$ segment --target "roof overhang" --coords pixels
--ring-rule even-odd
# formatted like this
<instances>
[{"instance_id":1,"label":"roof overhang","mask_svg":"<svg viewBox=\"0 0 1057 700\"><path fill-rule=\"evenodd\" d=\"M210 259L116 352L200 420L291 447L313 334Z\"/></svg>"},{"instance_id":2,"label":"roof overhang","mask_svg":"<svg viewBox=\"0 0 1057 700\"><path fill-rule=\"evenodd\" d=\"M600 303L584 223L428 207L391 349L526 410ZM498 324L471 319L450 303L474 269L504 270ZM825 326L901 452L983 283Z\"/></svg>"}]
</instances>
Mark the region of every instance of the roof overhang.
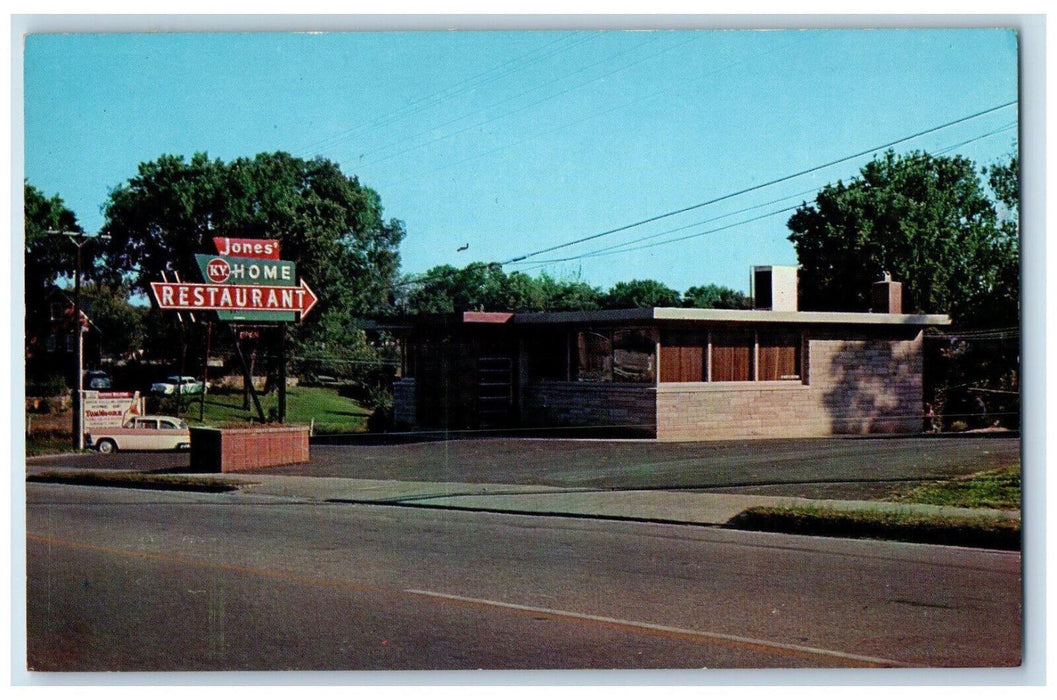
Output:
<instances>
[{"instance_id":1,"label":"roof overhang","mask_svg":"<svg viewBox=\"0 0 1057 700\"><path fill-rule=\"evenodd\" d=\"M949 315L939 314L903 314L836 312L820 312L678 308L670 307L655 307L643 309L531 313L514 313L512 321L516 324L544 325L549 324L654 322L701 322L724 323L825 325L939 326L945 326L951 323Z\"/></svg>"},{"instance_id":2,"label":"roof overhang","mask_svg":"<svg viewBox=\"0 0 1057 700\"><path fill-rule=\"evenodd\" d=\"M950 316L941 314L899 314L875 313L708 309L665 307L652 308L555 312L462 312L447 314L429 314L392 319L370 325L375 329L398 331L432 328L450 328L459 326L492 327L511 325L521 326L645 324L676 325L705 323L757 325L927 327L951 325Z\"/></svg>"}]
</instances>

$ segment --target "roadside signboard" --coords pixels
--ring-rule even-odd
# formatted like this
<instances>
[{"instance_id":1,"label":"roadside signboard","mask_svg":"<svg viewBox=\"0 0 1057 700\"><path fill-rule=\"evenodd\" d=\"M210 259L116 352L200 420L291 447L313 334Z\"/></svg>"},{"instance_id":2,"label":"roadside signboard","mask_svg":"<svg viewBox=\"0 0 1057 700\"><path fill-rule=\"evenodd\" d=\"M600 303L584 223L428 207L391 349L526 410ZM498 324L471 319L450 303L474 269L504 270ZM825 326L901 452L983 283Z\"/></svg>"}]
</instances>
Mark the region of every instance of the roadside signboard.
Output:
<instances>
[{"instance_id":1,"label":"roadside signboard","mask_svg":"<svg viewBox=\"0 0 1057 700\"><path fill-rule=\"evenodd\" d=\"M274 240L247 239L224 237L212 237L219 255L237 257L279 260L279 242Z\"/></svg>"},{"instance_id":2,"label":"roadside signboard","mask_svg":"<svg viewBox=\"0 0 1057 700\"><path fill-rule=\"evenodd\" d=\"M296 289L298 285L294 262L279 259L196 254L196 259L203 278L207 284L235 287L288 287ZM191 310L216 310L219 321L293 322L297 320L295 313L302 309L292 303L284 305L281 299L275 300L269 295L256 303L251 299L239 304L233 289L231 302L219 301L213 305L203 305L190 298ZM161 308L181 308L163 306L160 297L156 297ZM258 244L271 243L270 241L254 241ZM192 294L198 295L206 293L199 291ZM226 241L237 239L214 239ZM218 243L218 248L225 247ZM226 244L230 249L233 244Z\"/></svg>"},{"instance_id":3,"label":"roadside signboard","mask_svg":"<svg viewBox=\"0 0 1057 700\"><path fill-rule=\"evenodd\" d=\"M155 301L160 309L188 312L215 311L219 321L228 323L233 333L237 332L233 323L284 323L302 321L319 300L305 281L297 278L294 262L279 259L279 242L274 240L213 237L217 254L195 254L203 283L184 282L178 278L171 283L163 273L163 281L150 283ZM280 366L278 419L282 422L285 418L286 329L283 324L280 335ZM236 348L242 363L245 386L253 399L260 422L266 422L265 415L252 385L250 365L246 361L238 342Z\"/></svg>"},{"instance_id":4,"label":"roadside signboard","mask_svg":"<svg viewBox=\"0 0 1057 700\"><path fill-rule=\"evenodd\" d=\"M220 284L266 284L296 286L295 264L289 261L196 254L196 259L205 281Z\"/></svg>"},{"instance_id":5,"label":"roadside signboard","mask_svg":"<svg viewBox=\"0 0 1057 700\"><path fill-rule=\"evenodd\" d=\"M299 286L210 284L194 283L172 283L152 282L151 286L158 306L164 310L199 311L213 310L233 316L235 320L258 320L267 321L296 320L297 313L303 319L319 299L302 279Z\"/></svg>"},{"instance_id":6,"label":"roadside signboard","mask_svg":"<svg viewBox=\"0 0 1057 700\"><path fill-rule=\"evenodd\" d=\"M131 416L143 414L143 400L138 392L107 392L87 390L84 393L84 419L83 428L85 433L104 428L110 428L121 427Z\"/></svg>"}]
</instances>

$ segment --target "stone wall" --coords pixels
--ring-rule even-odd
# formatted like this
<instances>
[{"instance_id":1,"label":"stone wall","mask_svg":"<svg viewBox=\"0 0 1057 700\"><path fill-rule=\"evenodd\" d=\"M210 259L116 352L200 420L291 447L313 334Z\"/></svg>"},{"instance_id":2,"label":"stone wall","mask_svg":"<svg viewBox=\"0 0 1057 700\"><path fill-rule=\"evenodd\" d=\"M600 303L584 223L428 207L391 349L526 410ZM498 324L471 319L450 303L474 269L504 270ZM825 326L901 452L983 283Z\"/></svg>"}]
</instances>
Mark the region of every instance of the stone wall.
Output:
<instances>
[{"instance_id":1,"label":"stone wall","mask_svg":"<svg viewBox=\"0 0 1057 700\"><path fill-rule=\"evenodd\" d=\"M809 409L811 390L800 381L792 382L747 382L684 384L665 384L660 387L657 394L658 438L669 440L706 440L752 438L797 437L830 434L826 423L816 411Z\"/></svg>"},{"instance_id":2,"label":"stone wall","mask_svg":"<svg viewBox=\"0 0 1057 700\"><path fill-rule=\"evenodd\" d=\"M869 339L820 339L812 342L811 387L817 409L830 419L833 433L849 433L854 434L915 432L921 430L923 405L923 335L919 333L912 338L901 340Z\"/></svg>"},{"instance_id":3,"label":"stone wall","mask_svg":"<svg viewBox=\"0 0 1057 700\"><path fill-rule=\"evenodd\" d=\"M655 434L657 404L656 399L657 391L655 386L614 383L584 383L576 382L545 381L522 388L521 409L523 426L594 426L618 428L651 436Z\"/></svg>"}]
</instances>

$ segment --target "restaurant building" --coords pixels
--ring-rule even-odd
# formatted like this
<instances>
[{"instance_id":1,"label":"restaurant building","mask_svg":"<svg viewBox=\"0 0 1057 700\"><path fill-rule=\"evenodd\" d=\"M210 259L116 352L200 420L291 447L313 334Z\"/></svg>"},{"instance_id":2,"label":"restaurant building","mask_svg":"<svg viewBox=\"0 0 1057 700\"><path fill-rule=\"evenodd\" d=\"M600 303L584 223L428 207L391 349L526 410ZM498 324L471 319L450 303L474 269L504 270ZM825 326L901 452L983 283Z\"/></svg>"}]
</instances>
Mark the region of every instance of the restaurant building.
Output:
<instances>
[{"instance_id":1,"label":"restaurant building","mask_svg":"<svg viewBox=\"0 0 1057 700\"><path fill-rule=\"evenodd\" d=\"M545 429L558 438L567 427L607 428L613 432L669 440L698 440L920 432L923 394L923 330L951 323L946 315L911 315L900 313L900 283L886 281L874 285L874 313L796 311L795 268L755 268L757 309L747 310L668 308L538 313L468 312L417 317L402 328L403 373L395 385L394 421L407 428L461 430L501 428Z\"/></svg>"}]
</instances>

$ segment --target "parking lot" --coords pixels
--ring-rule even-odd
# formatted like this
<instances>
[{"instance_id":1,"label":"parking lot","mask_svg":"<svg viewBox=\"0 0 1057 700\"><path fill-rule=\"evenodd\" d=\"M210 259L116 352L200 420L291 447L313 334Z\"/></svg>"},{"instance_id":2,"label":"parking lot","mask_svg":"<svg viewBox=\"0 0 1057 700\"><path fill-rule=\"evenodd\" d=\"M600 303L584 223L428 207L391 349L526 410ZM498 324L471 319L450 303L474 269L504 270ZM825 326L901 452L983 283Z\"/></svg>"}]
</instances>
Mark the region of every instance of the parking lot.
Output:
<instances>
[{"instance_id":1,"label":"parking lot","mask_svg":"<svg viewBox=\"0 0 1057 700\"><path fill-rule=\"evenodd\" d=\"M381 442L376 438L350 439L344 444L312 444L310 463L268 468L260 473L288 475L410 481L544 485L573 488L714 490L728 492L802 496L810 498L874 498L902 485L1020 464L1020 439L1014 434L990 434L952 437L847 438L672 443L643 440L576 440L503 438ZM189 453L127 453L107 455L89 454L32 458L29 468L76 468L179 472L189 470Z\"/></svg>"}]
</instances>

